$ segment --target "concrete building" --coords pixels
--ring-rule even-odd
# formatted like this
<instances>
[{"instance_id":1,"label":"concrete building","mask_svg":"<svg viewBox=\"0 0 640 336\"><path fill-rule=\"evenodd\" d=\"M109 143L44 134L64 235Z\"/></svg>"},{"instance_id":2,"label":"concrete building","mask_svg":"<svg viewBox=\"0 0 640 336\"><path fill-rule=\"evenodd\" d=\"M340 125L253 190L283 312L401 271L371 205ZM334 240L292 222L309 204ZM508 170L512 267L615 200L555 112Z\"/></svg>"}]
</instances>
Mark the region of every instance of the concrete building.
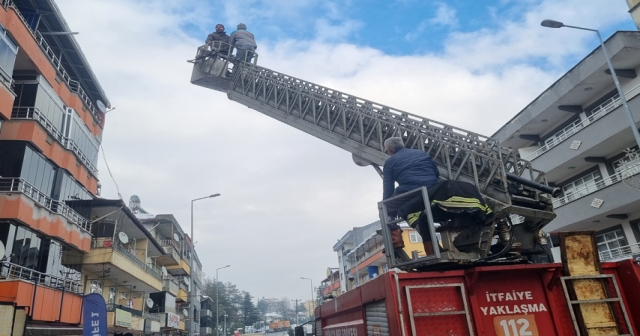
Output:
<instances>
[{"instance_id":1,"label":"concrete building","mask_svg":"<svg viewBox=\"0 0 640 336\"><path fill-rule=\"evenodd\" d=\"M86 289L82 273L82 258L90 253L92 241L91 206L84 200L93 200L99 193L97 162L105 118L104 111L110 104L80 47L72 35L64 34L71 31L53 0L32 1L22 0L5 0L0 3L0 238L2 249L0 267L0 302L2 321L0 334L19 334L21 328L31 335L78 333L81 316L82 296Z\"/></svg>"},{"instance_id":2,"label":"concrete building","mask_svg":"<svg viewBox=\"0 0 640 336\"><path fill-rule=\"evenodd\" d=\"M629 12L631 15L637 27L640 29L640 9L639 11L640 5L640 0L626 0L627 3L629 7Z\"/></svg>"},{"instance_id":3,"label":"concrete building","mask_svg":"<svg viewBox=\"0 0 640 336\"><path fill-rule=\"evenodd\" d=\"M602 49L598 47L559 79L493 135L503 145L519 152L521 157L532 162L534 168L545 172L550 184L560 187L564 193L553 201L557 217L546 227L546 231L585 230L596 230L601 260L614 259L638 254L640 238L640 162L624 153L628 148L637 150L638 146L632 135L631 126L609 71ZM636 121L640 120L640 79L636 76L640 68L640 31L627 32L620 31L608 38L605 43L630 108Z\"/></svg>"},{"instance_id":4,"label":"concrete building","mask_svg":"<svg viewBox=\"0 0 640 336\"><path fill-rule=\"evenodd\" d=\"M339 269L340 294L365 283L376 276L388 271L386 258L382 251L384 247L382 236L375 232L381 228L379 220L368 225L350 230L334 245L333 250L337 253ZM418 251L418 256L425 256L424 250L421 237L417 231L409 227L403 227L403 232L402 234L405 245L404 251L411 256L413 251Z\"/></svg>"}]
</instances>

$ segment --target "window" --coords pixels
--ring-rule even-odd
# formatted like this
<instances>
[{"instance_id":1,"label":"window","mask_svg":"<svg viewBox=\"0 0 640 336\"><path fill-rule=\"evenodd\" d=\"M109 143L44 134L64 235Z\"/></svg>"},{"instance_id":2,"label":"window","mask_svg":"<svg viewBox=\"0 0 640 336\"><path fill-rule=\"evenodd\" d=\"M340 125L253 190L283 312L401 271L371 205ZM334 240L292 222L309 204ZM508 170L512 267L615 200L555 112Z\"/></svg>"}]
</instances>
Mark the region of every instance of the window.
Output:
<instances>
[{"instance_id":1,"label":"window","mask_svg":"<svg viewBox=\"0 0 640 336\"><path fill-rule=\"evenodd\" d=\"M117 291L116 287L109 287L109 291L108 304L115 304L116 302L116 297Z\"/></svg>"},{"instance_id":2,"label":"window","mask_svg":"<svg viewBox=\"0 0 640 336\"><path fill-rule=\"evenodd\" d=\"M413 243L419 243L423 241L421 236L420 235L417 231L411 231L409 232L410 242Z\"/></svg>"},{"instance_id":3,"label":"window","mask_svg":"<svg viewBox=\"0 0 640 336\"><path fill-rule=\"evenodd\" d=\"M18 52L18 48L16 43L13 40L7 33L6 29L0 24L0 78L7 83L12 83L12 76L14 68L16 56Z\"/></svg>"},{"instance_id":4,"label":"window","mask_svg":"<svg viewBox=\"0 0 640 336\"><path fill-rule=\"evenodd\" d=\"M603 180L599 170L595 170L595 171L576 180L562 187L563 192L568 201L572 201L576 199L596 191L600 182L601 184Z\"/></svg>"},{"instance_id":5,"label":"window","mask_svg":"<svg viewBox=\"0 0 640 336\"><path fill-rule=\"evenodd\" d=\"M606 233L600 234L596 236L597 246L598 244L598 250L602 259L610 259L619 257L625 254L623 247L629 246L624 233L621 228Z\"/></svg>"},{"instance_id":6,"label":"window","mask_svg":"<svg viewBox=\"0 0 640 336\"><path fill-rule=\"evenodd\" d=\"M90 291L90 293L95 293L102 294L103 290L103 282L101 281L95 280L91 280Z\"/></svg>"}]
</instances>

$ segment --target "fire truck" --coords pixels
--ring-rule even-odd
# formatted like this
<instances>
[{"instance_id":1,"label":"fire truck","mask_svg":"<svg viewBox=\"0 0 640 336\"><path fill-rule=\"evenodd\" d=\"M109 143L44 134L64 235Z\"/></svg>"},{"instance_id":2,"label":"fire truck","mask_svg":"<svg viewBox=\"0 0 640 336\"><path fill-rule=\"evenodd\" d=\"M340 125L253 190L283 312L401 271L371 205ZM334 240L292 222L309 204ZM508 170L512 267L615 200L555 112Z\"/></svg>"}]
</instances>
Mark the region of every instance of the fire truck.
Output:
<instances>
[{"instance_id":1,"label":"fire truck","mask_svg":"<svg viewBox=\"0 0 640 336\"><path fill-rule=\"evenodd\" d=\"M287 75L257 65L258 54L250 60L234 60L230 53L222 54L217 50L231 50L226 46L201 46L194 59L191 83L225 93L228 98L350 152L356 165L372 167L382 176L381 166L387 158L383 141L391 136L402 137L406 147L428 152L438 167L441 179L474 185L493 214L461 244L459 237L470 227L454 217L443 226L434 222L427 188L422 188L393 197L378 204L385 255L390 271L316 308L315 315L315 336L366 335L370 336L475 335L517 336L558 335L637 335L636 325L640 325L640 268L634 260L600 264L593 232L560 233L553 237L560 245L562 261L554 263L549 250L549 236L542 230L555 216L551 199L560 193L560 189L548 187L545 174L491 138ZM403 219L390 215L391 204L421 197L431 237L438 233L442 241L432 240L434 253L426 256L409 255L393 247L389 226L403 224Z\"/></svg>"}]
</instances>

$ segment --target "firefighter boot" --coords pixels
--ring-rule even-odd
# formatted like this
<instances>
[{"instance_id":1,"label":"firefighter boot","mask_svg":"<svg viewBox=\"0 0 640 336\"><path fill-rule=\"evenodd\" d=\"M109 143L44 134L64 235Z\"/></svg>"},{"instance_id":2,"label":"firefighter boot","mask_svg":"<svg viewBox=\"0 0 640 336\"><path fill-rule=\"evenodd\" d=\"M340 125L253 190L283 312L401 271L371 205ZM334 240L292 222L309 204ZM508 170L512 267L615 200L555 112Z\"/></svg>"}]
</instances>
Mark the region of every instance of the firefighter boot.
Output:
<instances>
[{"instance_id":1,"label":"firefighter boot","mask_svg":"<svg viewBox=\"0 0 640 336\"><path fill-rule=\"evenodd\" d=\"M390 229L391 238L392 242L393 248L396 249L400 248L401 249L405 247L405 245L402 236L402 231L399 227L394 229Z\"/></svg>"}]
</instances>

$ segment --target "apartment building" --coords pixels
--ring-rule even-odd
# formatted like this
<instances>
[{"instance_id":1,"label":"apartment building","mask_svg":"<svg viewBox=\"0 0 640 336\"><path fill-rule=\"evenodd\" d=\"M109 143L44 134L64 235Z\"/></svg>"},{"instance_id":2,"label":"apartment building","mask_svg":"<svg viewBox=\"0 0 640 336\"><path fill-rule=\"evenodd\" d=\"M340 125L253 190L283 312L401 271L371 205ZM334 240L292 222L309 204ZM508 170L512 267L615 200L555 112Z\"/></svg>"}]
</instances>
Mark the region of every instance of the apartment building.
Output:
<instances>
[{"instance_id":1,"label":"apartment building","mask_svg":"<svg viewBox=\"0 0 640 336\"><path fill-rule=\"evenodd\" d=\"M375 231L381 228L380 220L368 225L350 230L334 245L333 250L338 254L340 293L343 293L365 283L379 275L388 271L386 257L383 252L384 245L382 236ZM425 256L424 250L421 237L417 231L409 227L403 227L402 237L405 244L404 250L408 255L412 255L413 251L417 251L419 256Z\"/></svg>"},{"instance_id":2,"label":"apartment building","mask_svg":"<svg viewBox=\"0 0 640 336\"><path fill-rule=\"evenodd\" d=\"M318 288L319 294L317 295L321 298L320 302L323 302L327 300L332 299L338 296L342 293L341 290L340 275L339 268L328 268L326 274L328 277L321 281L321 284Z\"/></svg>"},{"instance_id":3,"label":"apartment building","mask_svg":"<svg viewBox=\"0 0 640 336\"><path fill-rule=\"evenodd\" d=\"M599 46L560 78L493 135L503 145L519 152L521 157L532 162L534 168L545 172L549 184L562 188L562 195L552 200L558 217L545 227L547 231L587 230L597 230L597 241L602 261L640 255L639 245L640 237L640 161L626 154L627 149L637 150L638 146L632 134L630 122L623 108L621 98L616 89L602 50ZM640 31L618 31L605 41L606 47L612 59L612 63L635 121L640 120L640 78L636 75L640 69Z\"/></svg>"},{"instance_id":4,"label":"apartment building","mask_svg":"<svg viewBox=\"0 0 640 336\"><path fill-rule=\"evenodd\" d=\"M206 296L202 296L200 308L201 308L200 321L200 336L211 336L215 327L215 320L213 317L213 312L215 307L215 303L211 297Z\"/></svg>"},{"instance_id":5,"label":"apartment building","mask_svg":"<svg viewBox=\"0 0 640 336\"><path fill-rule=\"evenodd\" d=\"M172 317L180 320L178 329L188 332L193 322L195 335L200 334L201 308L201 296L203 283L202 274L202 266L197 255L192 253L192 242L189 236L185 234L176 218L170 214L153 215L149 213L140 206L140 201L137 196L133 196L130 205L137 217L151 235L160 243L166 254L157 258L157 262L162 264L165 269L163 276L163 293L158 295L170 299L164 300L175 304L175 309L167 305L160 308L159 312L164 312L177 315ZM193 277L194 288L189 288L190 281L189 277ZM190 308L190 302L193 302L193 309Z\"/></svg>"},{"instance_id":6,"label":"apartment building","mask_svg":"<svg viewBox=\"0 0 640 336\"><path fill-rule=\"evenodd\" d=\"M0 313L3 317L14 316L10 323L0 326L0 333L17 334L19 328L33 335L49 332L60 334L77 332L81 319L82 296L86 290L82 272L83 257L91 252L91 205L85 201L94 199L99 192L97 165L98 155L104 124L104 113L110 104L88 62L53 0L32 1L22 0L1 0L0 5L0 246L2 258L0 262Z\"/></svg>"}]
</instances>

